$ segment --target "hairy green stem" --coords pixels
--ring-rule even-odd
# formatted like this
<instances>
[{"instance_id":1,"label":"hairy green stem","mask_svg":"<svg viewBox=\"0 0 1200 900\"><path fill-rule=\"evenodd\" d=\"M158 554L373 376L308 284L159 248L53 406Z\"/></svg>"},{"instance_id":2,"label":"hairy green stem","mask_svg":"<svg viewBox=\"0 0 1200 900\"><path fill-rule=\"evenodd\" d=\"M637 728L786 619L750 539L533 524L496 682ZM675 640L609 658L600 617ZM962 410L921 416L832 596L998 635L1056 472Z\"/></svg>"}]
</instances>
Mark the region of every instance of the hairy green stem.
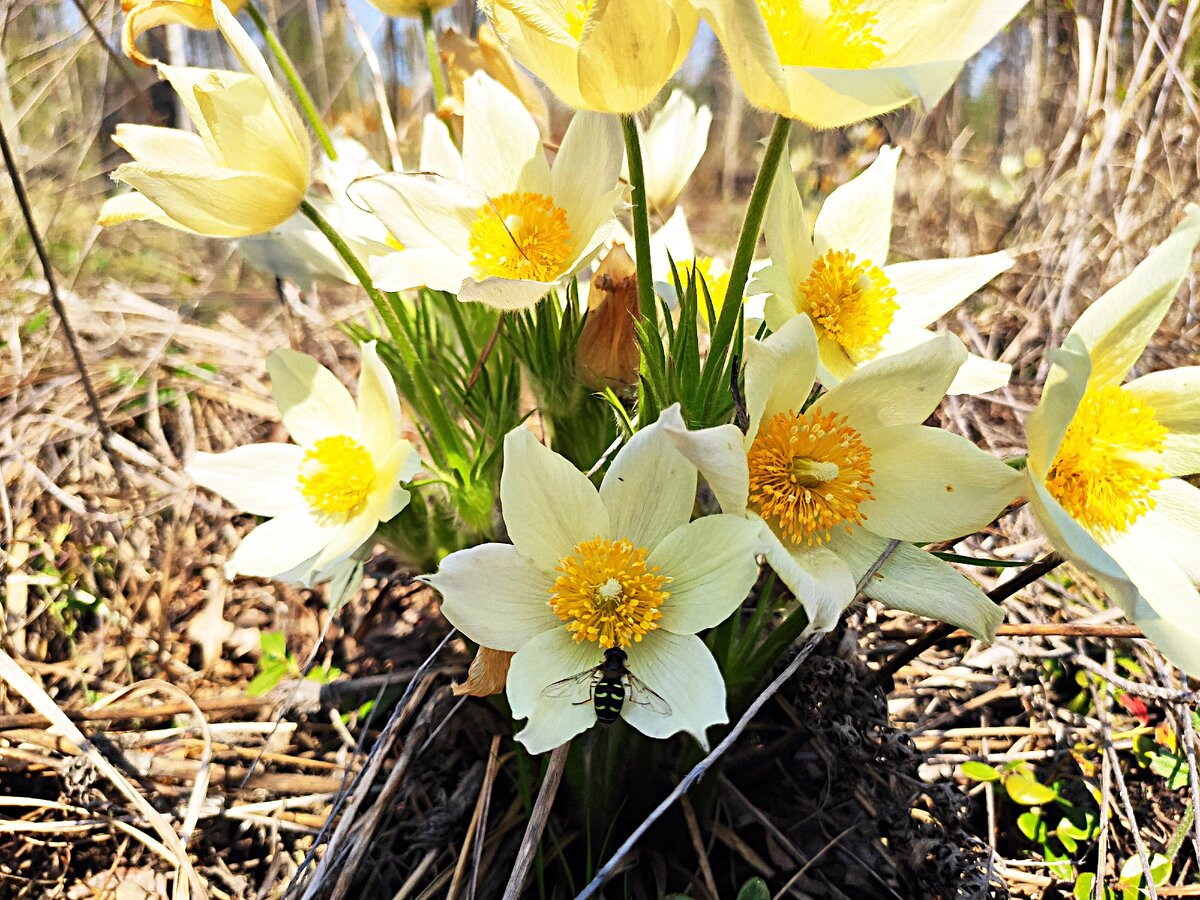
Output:
<instances>
[{"instance_id":1,"label":"hairy green stem","mask_svg":"<svg viewBox=\"0 0 1200 900\"><path fill-rule=\"evenodd\" d=\"M426 54L431 76L435 102L435 111L440 109L445 98L447 90L438 47L432 12L428 6L423 6L421 10L421 17L424 35Z\"/></svg>"},{"instance_id":2,"label":"hairy green stem","mask_svg":"<svg viewBox=\"0 0 1200 900\"><path fill-rule=\"evenodd\" d=\"M328 158L333 161L337 159L336 151L317 110L311 95L301 80L288 54L271 29L262 13L253 2L247 2L245 8L247 12L256 25L287 79L298 99L304 114Z\"/></svg>"},{"instance_id":3,"label":"hairy green stem","mask_svg":"<svg viewBox=\"0 0 1200 900\"><path fill-rule=\"evenodd\" d=\"M640 138L635 118L631 115L621 117L625 140L632 197L632 214L635 248L635 255L640 311L648 326L656 322L656 307L650 253L649 218L649 206L646 193L643 160L641 151Z\"/></svg>"},{"instance_id":4,"label":"hairy green stem","mask_svg":"<svg viewBox=\"0 0 1200 900\"><path fill-rule=\"evenodd\" d=\"M737 324L742 312L742 303L750 268L761 231L767 203L780 161L787 149L791 126L791 120L781 115L776 120L748 203L725 295L725 300L712 336L712 352L720 352L729 346L734 337ZM740 338L734 352L740 356L742 351Z\"/></svg>"},{"instance_id":5,"label":"hairy green stem","mask_svg":"<svg viewBox=\"0 0 1200 900\"><path fill-rule=\"evenodd\" d=\"M447 413L441 398L431 381L416 348L388 298L375 286L371 277L353 251L310 201L306 199L301 202L300 209L309 220L327 239L361 284L384 323L421 399L424 412L437 439L445 450L465 462L464 450L459 432Z\"/></svg>"}]
</instances>

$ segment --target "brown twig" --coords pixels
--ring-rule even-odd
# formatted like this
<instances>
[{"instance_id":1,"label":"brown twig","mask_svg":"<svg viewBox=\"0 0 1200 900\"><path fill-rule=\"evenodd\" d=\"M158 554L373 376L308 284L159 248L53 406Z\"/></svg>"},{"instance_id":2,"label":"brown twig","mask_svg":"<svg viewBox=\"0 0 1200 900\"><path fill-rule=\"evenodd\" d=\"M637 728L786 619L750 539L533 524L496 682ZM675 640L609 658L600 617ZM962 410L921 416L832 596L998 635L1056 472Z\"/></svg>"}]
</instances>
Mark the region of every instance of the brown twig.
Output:
<instances>
[{"instance_id":1,"label":"brown twig","mask_svg":"<svg viewBox=\"0 0 1200 900\"><path fill-rule=\"evenodd\" d=\"M938 642L954 634L957 630L955 626L943 623L929 629L924 636L900 651L864 680L864 686L869 689L888 681L903 667ZM1063 563L1063 559L1058 553L1051 553L1026 567L1012 579L987 593L987 598L998 604Z\"/></svg>"},{"instance_id":2,"label":"brown twig","mask_svg":"<svg viewBox=\"0 0 1200 900\"><path fill-rule=\"evenodd\" d=\"M720 897L705 847L696 814L689 800L686 796L681 799L681 808L684 814L686 825L699 862L701 876L710 895L714 898Z\"/></svg>"},{"instance_id":3,"label":"brown twig","mask_svg":"<svg viewBox=\"0 0 1200 900\"><path fill-rule=\"evenodd\" d=\"M88 372L77 338L59 294L52 266L34 218L22 177L3 126L0 121L0 148L31 239L45 276L52 305L59 320L101 437L102 446L120 480L124 482L126 473L124 464L112 448L113 435Z\"/></svg>"},{"instance_id":4,"label":"brown twig","mask_svg":"<svg viewBox=\"0 0 1200 900\"><path fill-rule=\"evenodd\" d=\"M557 748L551 753L546 773L537 797L508 883L503 896L504 900L517 900L521 893L528 875L563 774L570 747L570 740Z\"/></svg>"},{"instance_id":5,"label":"brown twig","mask_svg":"<svg viewBox=\"0 0 1200 900\"><path fill-rule=\"evenodd\" d=\"M486 832L486 822L492 789L499 766L499 747L502 735L495 734L490 745L487 766L475 808L460 849L449 888L444 900L452 900L456 897L466 870L466 864L469 857L475 863L476 871ZM473 900L475 885L475 873L473 873L467 896L469 900Z\"/></svg>"}]
</instances>

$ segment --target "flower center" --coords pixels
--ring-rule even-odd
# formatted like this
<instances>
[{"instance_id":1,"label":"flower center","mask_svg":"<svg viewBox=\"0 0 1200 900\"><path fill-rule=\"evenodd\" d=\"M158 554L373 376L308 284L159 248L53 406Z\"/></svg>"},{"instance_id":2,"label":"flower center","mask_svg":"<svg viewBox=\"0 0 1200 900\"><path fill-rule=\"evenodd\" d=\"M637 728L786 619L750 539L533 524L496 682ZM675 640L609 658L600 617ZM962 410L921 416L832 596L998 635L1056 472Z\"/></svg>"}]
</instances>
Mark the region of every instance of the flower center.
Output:
<instances>
[{"instance_id":1,"label":"flower center","mask_svg":"<svg viewBox=\"0 0 1200 900\"><path fill-rule=\"evenodd\" d=\"M1153 493L1167 474L1161 467L1148 465L1144 454L1161 453L1164 448L1167 431L1156 419L1154 410L1116 384L1087 390L1067 431L1046 479L1047 490L1074 519L1090 531L1104 536L1123 532L1137 519L1156 505Z\"/></svg>"},{"instance_id":2,"label":"flower center","mask_svg":"<svg viewBox=\"0 0 1200 900\"><path fill-rule=\"evenodd\" d=\"M663 618L659 608L670 594L662 588L671 578L657 574L657 567L646 568L648 551L625 539L615 541L599 537L577 544L572 555L563 558L555 569L560 573L550 591L550 608L565 622L575 642L591 641L606 649L627 647L658 627L657 620Z\"/></svg>"},{"instance_id":3,"label":"flower center","mask_svg":"<svg viewBox=\"0 0 1200 900\"><path fill-rule=\"evenodd\" d=\"M568 31L576 41L580 41L595 0L568 0L565 12L566 26Z\"/></svg>"},{"instance_id":4,"label":"flower center","mask_svg":"<svg viewBox=\"0 0 1200 900\"><path fill-rule=\"evenodd\" d=\"M828 540L831 528L845 521L848 530L866 520L858 506L874 497L871 491L871 453L858 432L835 414L810 411L806 413L787 412L778 414L762 424L748 454L750 504L777 533L797 544L806 543L810 546Z\"/></svg>"},{"instance_id":5,"label":"flower center","mask_svg":"<svg viewBox=\"0 0 1200 900\"><path fill-rule=\"evenodd\" d=\"M898 306L895 299L896 291L883 271L868 260L857 262L854 254L848 251L829 251L814 262L807 280L798 287L798 293L804 297L811 317L830 339L836 342L850 355L869 358L891 326Z\"/></svg>"},{"instance_id":6,"label":"flower center","mask_svg":"<svg viewBox=\"0 0 1200 900\"><path fill-rule=\"evenodd\" d=\"M345 435L337 435L319 439L303 458L298 478L301 493L315 513L340 514L349 512L361 505L374 487L376 475L374 463L368 451L354 439Z\"/></svg>"},{"instance_id":7,"label":"flower center","mask_svg":"<svg viewBox=\"0 0 1200 900\"><path fill-rule=\"evenodd\" d=\"M545 282L552 281L561 275L571 249L571 237L565 211L556 205L550 197L535 193L509 193L497 197L478 209L470 231L469 241L476 273L484 277L493 276L512 279L526 279Z\"/></svg>"},{"instance_id":8,"label":"flower center","mask_svg":"<svg viewBox=\"0 0 1200 900\"><path fill-rule=\"evenodd\" d=\"M698 275L702 277L707 288L715 313L719 316L725 300L731 272L727 269L716 273L719 262L712 257L701 256L684 265L689 277L693 266ZM697 290L698 311L704 322L708 325L708 311L703 292L698 281Z\"/></svg>"},{"instance_id":9,"label":"flower center","mask_svg":"<svg viewBox=\"0 0 1200 900\"><path fill-rule=\"evenodd\" d=\"M806 9L803 0L757 0L757 4L781 64L785 66L805 66L850 69L870 68L884 59L884 41L873 29L878 23L877 13L862 10L863 0L829 0L830 14L823 18Z\"/></svg>"}]
</instances>

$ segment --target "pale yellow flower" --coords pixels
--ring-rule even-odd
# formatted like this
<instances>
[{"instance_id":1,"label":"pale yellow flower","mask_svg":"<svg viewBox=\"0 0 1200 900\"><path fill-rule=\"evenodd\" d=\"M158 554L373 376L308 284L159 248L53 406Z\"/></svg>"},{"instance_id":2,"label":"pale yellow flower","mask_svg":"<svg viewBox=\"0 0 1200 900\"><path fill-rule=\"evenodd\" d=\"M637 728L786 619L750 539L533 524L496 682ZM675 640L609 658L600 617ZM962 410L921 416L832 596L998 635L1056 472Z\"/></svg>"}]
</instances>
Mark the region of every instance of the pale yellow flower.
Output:
<instances>
[{"instance_id":1,"label":"pale yellow flower","mask_svg":"<svg viewBox=\"0 0 1200 900\"><path fill-rule=\"evenodd\" d=\"M921 425L939 404L966 354L962 344L948 334L862 369L810 403L817 365L816 336L808 317L795 317L764 341L746 340L745 397L750 426L745 434L733 424L696 431L686 430L678 405L666 409L660 421L677 446L704 475L723 511L763 523L767 561L807 610L810 630L830 630L855 595L855 585L894 538L901 542L863 592L886 605L951 622L986 640L992 637L1003 613L975 586L942 561L913 545L961 537L985 527L1020 493L1021 475L959 435Z\"/></svg>"},{"instance_id":2,"label":"pale yellow flower","mask_svg":"<svg viewBox=\"0 0 1200 900\"><path fill-rule=\"evenodd\" d=\"M447 29L439 40L440 53L445 63L449 77L449 90L438 112L439 117L461 119L465 112L465 82L475 71L483 71L517 96L538 125L539 131L544 137L550 134L548 108L541 92L535 83L513 60L504 48L490 25L480 25L474 41L452 28Z\"/></svg>"},{"instance_id":3,"label":"pale yellow flower","mask_svg":"<svg viewBox=\"0 0 1200 900\"><path fill-rule=\"evenodd\" d=\"M122 51L137 64L144 67L152 66L158 61L141 54L136 42L143 33L157 26L172 24L179 24L196 30L212 30L218 27L213 14L212 0L122 0L122 10L126 14L121 35ZM225 6L235 14L244 6L246 0L232 0Z\"/></svg>"},{"instance_id":4,"label":"pale yellow flower","mask_svg":"<svg viewBox=\"0 0 1200 900\"><path fill-rule=\"evenodd\" d=\"M132 220L148 220L214 237L238 237L266 232L282 224L295 213L306 193L311 178L311 151L306 131L294 107L280 89L255 44L220 0L214 0L212 8L216 22L245 72L159 65L159 73L171 83L199 133L137 124L118 124L114 140L134 157L134 162L120 165L112 176L135 190L106 201L99 215L100 225L109 226Z\"/></svg>"},{"instance_id":5,"label":"pale yellow flower","mask_svg":"<svg viewBox=\"0 0 1200 900\"><path fill-rule=\"evenodd\" d=\"M514 717L530 720L518 738L532 754L553 749L598 721L584 682L579 696L546 691L550 686L598 666L609 647L626 651L629 669L667 704L664 711L627 699L620 712L625 721L649 737L664 738L685 730L707 748L707 727L726 722L725 685L715 660L697 632L719 625L744 600L756 578L761 535L755 524L731 515L711 515L690 522L697 483L696 471L656 426L639 431L615 457L599 489L567 460L544 447L523 426L506 435L500 491L505 523L513 544L489 543L448 555L428 582L443 596L442 611L448 620L479 645L515 653L507 676L507 693Z\"/></svg>"},{"instance_id":6,"label":"pale yellow flower","mask_svg":"<svg viewBox=\"0 0 1200 900\"><path fill-rule=\"evenodd\" d=\"M386 15L394 17L419 17L425 9L433 12L451 6L456 0L367 0L375 7Z\"/></svg>"},{"instance_id":7,"label":"pale yellow flower","mask_svg":"<svg viewBox=\"0 0 1200 900\"><path fill-rule=\"evenodd\" d=\"M713 113L707 106L698 106L687 94L675 89L662 108L656 112L646 127L639 125L647 198L653 208L664 211L678 198L699 163L707 148ZM628 180L627 169L622 175Z\"/></svg>"},{"instance_id":8,"label":"pale yellow flower","mask_svg":"<svg viewBox=\"0 0 1200 900\"><path fill-rule=\"evenodd\" d=\"M1051 353L1052 366L1040 401L1027 423L1027 482L1031 509L1051 544L1067 559L1096 577L1109 595L1172 662L1194 677L1200 677L1200 643L1196 630L1200 604L1200 490L1181 478L1200 472L1200 365L1153 372L1123 383L1161 323L1189 269L1200 234L1200 206L1189 205L1184 222L1127 277L1084 311L1058 350Z\"/></svg>"},{"instance_id":9,"label":"pale yellow flower","mask_svg":"<svg viewBox=\"0 0 1200 900\"><path fill-rule=\"evenodd\" d=\"M390 173L357 182L352 193L379 218L405 249L375 261L371 272L379 288L399 291L423 285L456 294L460 300L481 302L500 309L527 309L590 262L616 226L615 207L623 194L618 180L623 150L617 118L591 113L575 114L551 168L537 126L518 98L480 71L467 80L463 146L461 156L446 135L427 128L423 155L435 168L420 172Z\"/></svg>"},{"instance_id":10,"label":"pale yellow flower","mask_svg":"<svg viewBox=\"0 0 1200 900\"><path fill-rule=\"evenodd\" d=\"M820 381L829 388L862 366L934 339L929 326L1012 265L1012 258L1002 252L978 256L888 264L898 148L882 147L876 160L863 172L829 194L811 226L807 221L798 189L786 160L779 167L763 224L772 263L758 274L751 288L769 295L764 308L767 325L776 331L797 314L811 318L818 336ZM1011 366L970 354L948 390L951 394L981 393L1001 387L1009 381Z\"/></svg>"},{"instance_id":11,"label":"pale yellow flower","mask_svg":"<svg viewBox=\"0 0 1200 900\"><path fill-rule=\"evenodd\" d=\"M416 451L402 436L402 421L394 383L371 342L363 345L357 404L336 377L310 356L290 350L276 350L268 360L272 391L286 428L297 444L271 443L251 444L221 454L197 453L186 469L199 485L215 491L240 509L269 519L244 537L226 565L227 576L243 575L309 583L324 580L372 537L379 524L396 516L410 501L410 493L400 484L410 480L422 466Z\"/></svg>"},{"instance_id":12,"label":"pale yellow flower","mask_svg":"<svg viewBox=\"0 0 1200 900\"><path fill-rule=\"evenodd\" d=\"M695 36L699 17L688 0L480 0L479 4L514 58L544 81L559 98L576 109L625 114L635 113L649 104L683 62Z\"/></svg>"},{"instance_id":13,"label":"pale yellow flower","mask_svg":"<svg viewBox=\"0 0 1200 900\"><path fill-rule=\"evenodd\" d=\"M955 81L965 61L986 45L1022 8L1028 0L692 0L720 39L738 82L752 104L820 128L839 127L893 110L914 100L929 109Z\"/></svg>"}]
</instances>

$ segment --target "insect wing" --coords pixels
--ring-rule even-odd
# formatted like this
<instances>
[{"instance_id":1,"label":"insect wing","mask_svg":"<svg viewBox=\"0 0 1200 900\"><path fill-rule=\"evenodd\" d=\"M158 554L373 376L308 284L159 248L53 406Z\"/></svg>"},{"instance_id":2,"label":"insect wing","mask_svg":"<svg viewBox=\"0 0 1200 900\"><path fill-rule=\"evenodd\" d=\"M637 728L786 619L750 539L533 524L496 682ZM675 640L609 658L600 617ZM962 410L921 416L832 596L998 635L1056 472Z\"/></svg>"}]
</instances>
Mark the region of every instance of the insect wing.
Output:
<instances>
[{"instance_id":1,"label":"insect wing","mask_svg":"<svg viewBox=\"0 0 1200 900\"><path fill-rule=\"evenodd\" d=\"M552 683L542 690L542 695L550 698L570 697L574 700L590 697L590 687L598 669L594 667Z\"/></svg>"},{"instance_id":2,"label":"insect wing","mask_svg":"<svg viewBox=\"0 0 1200 900\"><path fill-rule=\"evenodd\" d=\"M630 672L626 672L625 676L627 688L627 699L631 702L643 707L651 712L662 715L672 715L672 709L669 703L660 695L651 689L640 679Z\"/></svg>"}]
</instances>

